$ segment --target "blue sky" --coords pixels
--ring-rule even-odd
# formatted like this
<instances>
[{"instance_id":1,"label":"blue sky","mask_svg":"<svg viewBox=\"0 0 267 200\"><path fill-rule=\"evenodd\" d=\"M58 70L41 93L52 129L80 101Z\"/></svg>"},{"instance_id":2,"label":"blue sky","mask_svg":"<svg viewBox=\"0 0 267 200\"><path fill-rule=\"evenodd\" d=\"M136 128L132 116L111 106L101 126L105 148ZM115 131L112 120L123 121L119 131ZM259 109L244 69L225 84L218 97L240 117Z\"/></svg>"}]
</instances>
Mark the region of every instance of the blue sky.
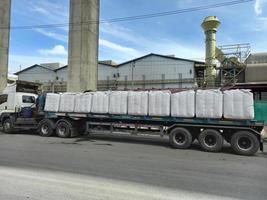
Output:
<instances>
[{"instance_id":1,"label":"blue sky","mask_svg":"<svg viewBox=\"0 0 267 200\"><path fill-rule=\"evenodd\" d=\"M181 58L200 59L204 59L204 34L200 25L205 16L211 15L215 15L220 19L221 23L217 36L217 44L250 43L252 48L252 52L260 52L267 51L267 0L256 0L252 2L225 7L162 17L142 20L100 25L99 54L99 60L111 59L117 62L121 62L153 52L166 55L174 55ZM67 63L68 40L68 27L61 27L50 29L12 30L10 40L9 72L12 73L36 63L53 62L58 62ZM121 0L101 0L101 8L100 15L101 19L107 19L168 11L230 1L232 0L135 0L128 1ZM69 0L12 0L12 26L67 23L69 14Z\"/></svg>"}]
</instances>

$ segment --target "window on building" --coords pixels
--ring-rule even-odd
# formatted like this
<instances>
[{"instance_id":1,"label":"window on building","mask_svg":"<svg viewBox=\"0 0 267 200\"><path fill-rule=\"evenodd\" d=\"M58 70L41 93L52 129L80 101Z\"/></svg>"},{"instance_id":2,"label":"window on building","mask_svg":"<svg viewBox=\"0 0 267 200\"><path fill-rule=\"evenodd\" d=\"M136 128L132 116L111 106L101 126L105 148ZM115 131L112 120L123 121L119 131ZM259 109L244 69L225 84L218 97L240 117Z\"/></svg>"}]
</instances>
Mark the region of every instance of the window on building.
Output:
<instances>
[{"instance_id":1,"label":"window on building","mask_svg":"<svg viewBox=\"0 0 267 200\"><path fill-rule=\"evenodd\" d=\"M35 103L35 97L31 96L29 96L23 95L22 98L22 102L25 103Z\"/></svg>"}]
</instances>

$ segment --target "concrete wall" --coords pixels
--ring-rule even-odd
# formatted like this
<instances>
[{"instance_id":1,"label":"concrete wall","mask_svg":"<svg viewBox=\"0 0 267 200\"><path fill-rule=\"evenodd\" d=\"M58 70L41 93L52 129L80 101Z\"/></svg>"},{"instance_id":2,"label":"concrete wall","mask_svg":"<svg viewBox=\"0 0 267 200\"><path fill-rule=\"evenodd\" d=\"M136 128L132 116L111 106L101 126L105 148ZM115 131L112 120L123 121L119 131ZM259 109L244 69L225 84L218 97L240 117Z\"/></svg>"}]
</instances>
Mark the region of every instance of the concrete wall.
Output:
<instances>
[{"instance_id":1,"label":"concrete wall","mask_svg":"<svg viewBox=\"0 0 267 200\"><path fill-rule=\"evenodd\" d=\"M9 29L0 29L0 94L6 86L7 85L8 65L9 42L9 37L10 33ZM11 0L1 0L0 3L0 27L9 27L10 25L10 16L11 4Z\"/></svg>"},{"instance_id":2,"label":"concrete wall","mask_svg":"<svg viewBox=\"0 0 267 200\"><path fill-rule=\"evenodd\" d=\"M68 81L67 85L68 91L76 92L88 90L93 90L97 88L97 74L98 50L99 24L95 22L99 21L99 0L70 0L70 20L69 43L68 74ZM93 23L86 23L90 21L93 21Z\"/></svg>"}]
</instances>

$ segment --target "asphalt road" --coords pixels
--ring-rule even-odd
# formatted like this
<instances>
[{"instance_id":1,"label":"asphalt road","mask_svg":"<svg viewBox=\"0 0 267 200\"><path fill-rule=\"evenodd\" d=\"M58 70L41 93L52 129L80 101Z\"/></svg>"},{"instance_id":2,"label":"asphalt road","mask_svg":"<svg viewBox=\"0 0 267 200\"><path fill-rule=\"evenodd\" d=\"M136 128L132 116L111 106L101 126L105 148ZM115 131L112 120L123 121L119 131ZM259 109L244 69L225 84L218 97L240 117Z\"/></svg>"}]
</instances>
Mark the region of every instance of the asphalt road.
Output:
<instances>
[{"instance_id":1,"label":"asphalt road","mask_svg":"<svg viewBox=\"0 0 267 200\"><path fill-rule=\"evenodd\" d=\"M235 155L227 145L221 153L209 153L201 151L196 143L190 150L179 150L171 149L166 138L122 136L94 135L89 138L85 137L66 139L62 139L54 137L48 138L43 138L33 134L4 134L0 133L0 199L8 200L35 199L112 199L238 199L267 199L267 144L265 143L266 152L259 152L256 156L248 157Z\"/></svg>"}]
</instances>

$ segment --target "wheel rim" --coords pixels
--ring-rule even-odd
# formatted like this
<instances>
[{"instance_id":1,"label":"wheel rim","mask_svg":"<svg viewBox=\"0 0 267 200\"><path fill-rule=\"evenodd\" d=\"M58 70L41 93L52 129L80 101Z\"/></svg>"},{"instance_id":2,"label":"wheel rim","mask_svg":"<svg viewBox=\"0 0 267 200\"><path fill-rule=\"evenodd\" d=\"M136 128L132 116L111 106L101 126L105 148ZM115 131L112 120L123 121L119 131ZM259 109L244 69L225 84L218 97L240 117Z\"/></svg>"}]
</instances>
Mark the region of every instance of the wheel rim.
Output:
<instances>
[{"instance_id":1,"label":"wheel rim","mask_svg":"<svg viewBox=\"0 0 267 200\"><path fill-rule=\"evenodd\" d=\"M47 135L49 132L49 127L47 125L43 125L41 128L41 131L43 135Z\"/></svg>"},{"instance_id":2,"label":"wheel rim","mask_svg":"<svg viewBox=\"0 0 267 200\"><path fill-rule=\"evenodd\" d=\"M58 134L61 136L65 136L65 135L67 131L67 129L65 127L61 126L60 126L58 130Z\"/></svg>"},{"instance_id":3,"label":"wheel rim","mask_svg":"<svg viewBox=\"0 0 267 200\"><path fill-rule=\"evenodd\" d=\"M186 142L186 138L184 134L182 133L177 133L174 135L174 139L177 144L184 144Z\"/></svg>"},{"instance_id":4,"label":"wheel rim","mask_svg":"<svg viewBox=\"0 0 267 200\"><path fill-rule=\"evenodd\" d=\"M207 135L204 140L205 144L210 147L214 147L216 145L217 141L216 137L212 135Z\"/></svg>"},{"instance_id":5,"label":"wheel rim","mask_svg":"<svg viewBox=\"0 0 267 200\"><path fill-rule=\"evenodd\" d=\"M10 129L11 127L11 126L10 122L5 122L4 127L4 128L6 131Z\"/></svg>"},{"instance_id":6,"label":"wheel rim","mask_svg":"<svg viewBox=\"0 0 267 200\"><path fill-rule=\"evenodd\" d=\"M251 140L247 137L240 137L237 142L238 147L243 150L248 150L252 148L252 144Z\"/></svg>"}]
</instances>

